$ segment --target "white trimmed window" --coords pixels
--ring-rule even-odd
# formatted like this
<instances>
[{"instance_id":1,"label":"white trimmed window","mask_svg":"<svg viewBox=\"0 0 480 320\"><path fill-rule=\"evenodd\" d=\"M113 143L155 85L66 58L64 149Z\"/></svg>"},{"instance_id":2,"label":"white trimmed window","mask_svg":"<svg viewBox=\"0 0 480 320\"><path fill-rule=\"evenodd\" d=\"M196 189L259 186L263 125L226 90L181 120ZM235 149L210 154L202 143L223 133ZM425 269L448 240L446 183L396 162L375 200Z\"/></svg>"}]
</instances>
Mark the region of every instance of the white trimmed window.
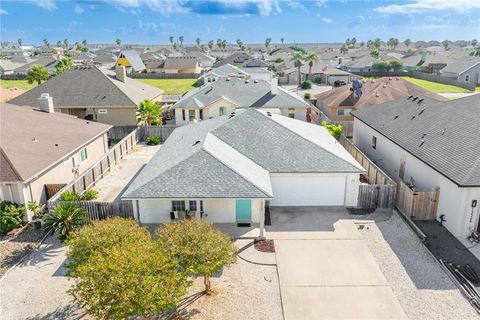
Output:
<instances>
[{"instance_id":1,"label":"white trimmed window","mask_svg":"<svg viewBox=\"0 0 480 320\"><path fill-rule=\"evenodd\" d=\"M337 109L337 116L349 116L352 110L353 109Z\"/></svg>"},{"instance_id":2,"label":"white trimmed window","mask_svg":"<svg viewBox=\"0 0 480 320\"><path fill-rule=\"evenodd\" d=\"M172 211L185 211L185 201L172 201Z\"/></svg>"},{"instance_id":3,"label":"white trimmed window","mask_svg":"<svg viewBox=\"0 0 480 320\"><path fill-rule=\"evenodd\" d=\"M195 120L195 110L189 110L189 121L191 121Z\"/></svg>"},{"instance_id":4,"label":"white trimmed window","mask_svg":"<svg viewBox=\"0 0 480 320\"><path fill-rule=\"evenodd\" d=\"M196 200L190 200L189 203L189 210L192 211L197 211L197 207Z\"/></svg>"},{"instance_id":5,"label":"white trimmed window","mask_svg":"<svg viewBox=\"0 0 480 320\"><path fill-rule=\"evenodd\" d=\"M83 148L80 152L80 158L81 162L82 162L88 159L88 154L86 146L85 148Z\"/></svg>"},{"instance_id":6,"label":"white trimmed window","mask_svg":"<svg viewBox=\"0 0 480 320\"><path fill-rule=\"evenodd\" d=\"M226 107L220 107L219 110L219 115L221 116L225 115L226 111Z\"/></svg>"}]
</instances>

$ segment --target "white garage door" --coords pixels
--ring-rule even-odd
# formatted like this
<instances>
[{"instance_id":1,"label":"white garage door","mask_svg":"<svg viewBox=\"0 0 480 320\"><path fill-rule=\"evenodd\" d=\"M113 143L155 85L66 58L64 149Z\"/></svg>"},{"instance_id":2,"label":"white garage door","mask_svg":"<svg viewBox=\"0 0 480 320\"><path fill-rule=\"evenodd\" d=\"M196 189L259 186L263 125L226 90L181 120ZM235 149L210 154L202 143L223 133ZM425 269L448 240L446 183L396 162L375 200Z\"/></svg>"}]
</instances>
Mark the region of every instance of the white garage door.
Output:
<instances>
[{"instance_id":1,"label":"white garage door","mask_svg":"<svg viewBox=\"0 0 480 320\"><path fill-rule=\"evenodd\" d=\"M271 180L274 198L270 201L270 206L343 206L345 202L345 177L315 177L293 176L271 176Z\"/></svg>"}]
</instances>

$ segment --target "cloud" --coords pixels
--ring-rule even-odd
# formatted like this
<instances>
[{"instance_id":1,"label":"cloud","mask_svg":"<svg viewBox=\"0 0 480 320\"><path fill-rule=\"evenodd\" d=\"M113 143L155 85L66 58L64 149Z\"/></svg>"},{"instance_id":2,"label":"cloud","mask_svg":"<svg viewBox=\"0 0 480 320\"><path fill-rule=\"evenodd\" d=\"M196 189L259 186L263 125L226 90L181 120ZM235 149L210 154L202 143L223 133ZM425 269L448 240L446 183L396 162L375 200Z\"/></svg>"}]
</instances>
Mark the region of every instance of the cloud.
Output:
<instances>
[{"instance_id":1,"label":"cloud","mask_svg":"<svg viewBox=\"0 0 480 320\"><path fill-rule=\"evenodd\" d=\"M333 20L331 18L325 17L321 20L325 23L333 23Z\"/></svg>"},{"instance_id":2,"label":"cloud","mask_svg":"<svg viewBox=\"0 0 480 320\"><path fill-rule=\"evenodd\" d=\"M30 0L32 3L40 7L49 11L54 11L52 10L57 9L55 2L55 0Z\"/></svg>"},{"instance_id":3,"label":"cloud","mask_svg":"<svg viewBox=\"0 0 480 320\"><path fill-rule=\"evenodd\" d=\"M74 7L74 11L77 15L81 15L84 11L84 9L77 5Z\"/></svg>"},{"instance_id":4,"label":"cloud","mask_svg":"<svg viewBox=\"0 0 480 320\"><path fill-rule=\"evenodd\" d=\"M375 11L382 13L394 14L401 13L416 13L433 11L446 10L453 10L463 12L467 12L473 9L480 9L480 1L476 0L416 0L412 3L402 4L394 4L375 8Z\"/></svg>"},{"instance_id":5,"label":"cloud","mask_svg":"<svg viewBox=\"0 0 480 320\"><path fill-rule=\"evenodd\" d=\"M358 16L348 24L348 27L351 28L356 28L362 26L365 22L365 17L360 15L361 16Z\"/></svg>"},{"instance_id":6,"label":"cloud","mask_svg":"<svg viewBox=\"0 0 480 320\"><path fill-rule=\"evenodd\" d=\"M329 0L316 0L316 5L320 7L326 7L326 5L328 1Z\"/></svg>"},{"instance_id":7,"label":"cloud","mask_svg":"<svg viewBox=\"0 0 480 320\"><path fill-rule=\"evenodd\" d=\"M0 15L7 15L8 13L6 10L2 9L0 9Z\"/></svg>"},{"instance_id":8,"label":"cloud","mask_svg":"<svg viewBox=\"0 0 480 320\"><path fill-rule=\"evenodd\" d=\"M285 1L285 4L291 8L294 9L301 9L306 11L306 9L300 2L296 1L287 0L289 1Z\"/></svg>"}]
</instances>

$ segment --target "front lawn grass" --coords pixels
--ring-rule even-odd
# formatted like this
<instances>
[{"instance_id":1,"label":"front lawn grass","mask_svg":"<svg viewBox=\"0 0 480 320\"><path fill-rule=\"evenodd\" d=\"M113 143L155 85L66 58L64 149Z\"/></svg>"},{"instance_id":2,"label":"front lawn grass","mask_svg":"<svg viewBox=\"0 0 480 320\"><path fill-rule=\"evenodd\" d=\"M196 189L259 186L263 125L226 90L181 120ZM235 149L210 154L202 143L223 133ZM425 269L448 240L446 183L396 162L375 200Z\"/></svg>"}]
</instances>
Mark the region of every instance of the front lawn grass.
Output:
<instances>
[{"instance_id":1,"label":"front lawn grass","mask_svg":"<svg viewBox=\"0 0 480 320\"><path fill-rule=\"evenodd\" d=\"M35 83L29 84L27 80L1 80L0 78L0 87L3 88L8 89L16 87L17 88L25 90L29 90L37 86L37 84Z\"/></svg>"},{"instance_id":2,"label":"front lawn grass","mask_svg":"<svg viewBox=\"0 0 480 320\"><path fill-rule=\"evenodd\" d=\"M455 86L451 85L443 84L435 82L428 81L426 80L409 77L402 77L406 80L417 85L433 92L440 93L468 93L472 92L470 90Z\"/></svg>"},{"instance_id":3,"label":"front lawn grass","mask_svg":"<svg viewBox=\"0 0 480 320\"><path fill-rule=\"evenodd\" d=\"M476 92L479 92L480 94L480 85L477 85L476 88Z\"/></svg>"},{"instance_id":4,"label":"front lawn grass","mask_svg":"<svg viewBox=\"0 0 480 320\"><path fill-rule=\"evenodd\" d=\"M166 95L183 94L186 92L196 89L199 85L196 85L197 79L136 79L142 82L161 89L164 90L163 94Z\"/></svg>"}]
</instances>

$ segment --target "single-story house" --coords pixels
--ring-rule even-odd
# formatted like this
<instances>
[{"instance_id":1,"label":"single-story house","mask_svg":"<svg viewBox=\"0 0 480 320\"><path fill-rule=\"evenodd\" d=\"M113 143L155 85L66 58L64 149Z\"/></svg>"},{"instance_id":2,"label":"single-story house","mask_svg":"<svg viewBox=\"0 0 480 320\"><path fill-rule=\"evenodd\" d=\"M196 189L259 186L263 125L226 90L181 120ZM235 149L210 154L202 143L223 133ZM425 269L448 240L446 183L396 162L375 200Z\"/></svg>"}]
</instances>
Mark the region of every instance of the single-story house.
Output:
<instances>
[{"instance_id":1,"label":"single-story house","mask_svg":"<svg viewBox=\"0 0 480 320\"><path fill-rule=\"evenodd\" d=\"M215 58L201 51L190 51L187 56L196 58L199 62L201 68L206 69L212 68L215 61Z\"/></svg>"},{"instance_id":2,"label":"single-story house","mask_svg":"<svg viewBox=\"0 0 480 320\"><path fill-rule=\"evenodd\" d=\"M308 115L311 106L297 95L293 94L279 86L275 77L269 82L261 80L248 80L237 78L225 78L208 84L188 93L172 106L175 113L175 121L177 125L183 125L188 123L216 117L231 113L238 109L255 108L267 109L275 113L306 121L309 121Z\"/></svg>"},{"instance_id":3,"label":"single-story house","mask_svg":"<svg viewBox=\"0 0 480 320\"><path fill-rule=\"evenodd\" d=\"M229 64L237 66L242 66L245 62L254 58L253 56L246 52L240 51L239 51L232 53L232 54L221 59L214 63L213 66L215 68L221 66L225 64Z\"/></svg>"},{"instance_id":4,"label":"single-story house","mask_svg":"<svg viewBox=\"0 0 480 320\"><path fill-rule=\"evenodd\" d=\"M75 53L71 58L72 61L77 65L89 64L93 64L94 62L94 58L96 57L94 54L86 52L75 52Z\"/></svg>"},{"instance_id":5,"label":"single-story house","mask_svg":"<svg viewBox=\"0 0 480 320\"><path fill-rule=\"evenodd\" d=\"M205 83L209 83L214 82L220 79L233 78L240 78L250 80L259 80L270 81L273 77L273 73L265 68L256 67L246 68L241 68L230 64L226 64L219 67L214 68L202 75L199 79Z\"/></svg>"},{"instance_id":6,"label":"single-story house","mask_svg":"<svg viewBox=\"0 0 480 320\"><path fill-rule=\"evenodd\" d=\"M48 70L50 74L54 74L56 73L55 66L57 62L57 59L50 55L51 56L39 56L41 57L35 59L29 63L21 65L21 66L13 70L14 75L15 74L22 75L26 75L29 69L30 69L35 65L39 65L43 66Z\"/></svg>"},{"instance_id":7,"label":"single-story house","mask_svg":"<svg viewBox=\"0 0 480 320\"><path fill-rule=\"evenodd\" d=\"M134 217L142 224L171 222L171 218L182 217L188 209L199 218L215 223L234 223L259 224L262 231L266 202L271 206L357 206L360 174L366 171L323 127L272 113L251 109L239 111L223 116L175 129L162 147L134 180L123 195L121 199L133 201Z\"/></svg>"},{"instance_id":8,"label":"single-story house","mask_svg":"<svg viewBox=\"0 0 480 320\"><path fill-rule=\"evenodd\" d=\"M180 56L181 57L169 57L165 60L164 64L164 68L163 73L187 73L200 74L201 70L200 64L197 58Z\"/></svg>"},{"instance_id":9,"label":"single-story house","mask_svg":"<svg viewBox=\"0 0 480 320\"><path fill-rule=\"evenodd\" d=\"M321 61L312 65L311 71L308 64L304 64L300 67L301 77L301 82L302 82L308 79L309 80L318 82L317 78L320 78L320 84L333 85L335 81L340 80L350 83L352 75L349 72L338 69L330 64L332 63L328 61ZM294 66L290 63L285 63L291 66L287 69L283 70L285 82L289 84L298 84L298 80L299 76L298 72L298 68Z\"/></svg>"},{"instance_id":10,"label":"single-story house","mask_svg":"<svg viewBox=\"0 0 480 320\"><path fill-rule=\"evenodd\" d=\"M0 153L0 199L20 204L26 204L31 201L43 204L47 202L45 184L66 184L75 178L107 153L108 149L107 132L112 126L76 118L62 113L55 113L52 102L52 98L45 95L39 99L39 109L27 106L17 106L9 104L1 104L0 130L1 134Z\"/></svg>"},{"instance_id":11,"label":"single-story house","mask_svg":"<svg viewBox=\"0 0 480 320\"><path fill-rule=\"evenodd\" d=\"M136 50L124 50L120 52L120 53L115 64L115 66L121 66L125 67L129 71L135 72L136 73L143 72L146 68L139 54Z\"/></svg>"},{"instance_id":12,"label":"single-story house","mask_svg":"<svg viewBox=\"0 0 480 320\"><path fill-rule=\"evenodd\" d=\"M355 145L391 177L396 180L401 180L420 189L432 189L439 188L438 206L436 215L438 220L443 220L443 225L455 236L460 239L465 239L475 231L480 231L480 94L459 99L446 101L437 101L428 97L404 97L396 100L362 109L353 113L355 120L353 140Z\"/></svg>"},{"instance_id":13,"label":"single-story house","mask_svg":"<svg viewBox=\"0 0 480 320\"><path fill-rule=\"evenodd\" d=\"M55 110L85 119L101 122L117 126L137 124L136 110L141 101L146 99L154 101L160 99L162 90L127 77L125 67L116 67L116 72L93 66L83 66L74 68L52 78L38 86L26 92L11 100L10 103L17 105L39 106L39 97L46 92L52 97Z\"/></svg>"},{"instance_id":14,"label":"single-story house","mask_svg":"<svg viewBox=\"0 0 480 320\"><path fill-rule=\"evenodd\" d=\"M462 58L448 64L448 65L439 71L442 76L454 79L458 81L475 84L480 84L480 57L475 57L471 56L471 57Z\"/></svg>"}]
</instances>

